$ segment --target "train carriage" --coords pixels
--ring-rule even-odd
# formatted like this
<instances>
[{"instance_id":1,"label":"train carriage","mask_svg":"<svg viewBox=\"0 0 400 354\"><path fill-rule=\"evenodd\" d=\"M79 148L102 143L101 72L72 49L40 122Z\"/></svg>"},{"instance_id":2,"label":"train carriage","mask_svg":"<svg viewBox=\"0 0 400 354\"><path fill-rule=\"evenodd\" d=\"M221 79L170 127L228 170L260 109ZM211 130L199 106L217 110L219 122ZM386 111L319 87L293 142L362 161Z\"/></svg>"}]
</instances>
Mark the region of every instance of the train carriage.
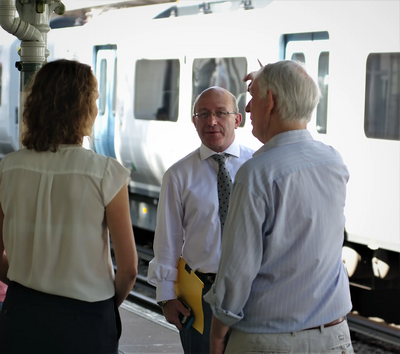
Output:
<instances>
[{"instance_id":1,"label":"train carriage","mask_svg":"<svg viewBox=\"0 0 400 354\"><path fill-rule=\"evenodd\" d=\"M99 81L99 114L95 123L91 148L102 154L115 157L131 171L131 211L133 225L151 231L155 229L157 201L163 174L170 165L199 146L200 142L192 122L191 106L197 94L207 86L218 85L230 90L238 97L243 122L237 133L239 140L255 148L262 146L251 134L251 121L244 108L249 99L246 84L242 80L246 73L258 69L259 65L286 59L301 61L320 86L322 97L308 127L314 138L331 145L340 152L350 172L345 212L346 220L344 259L351 280L365 287L387 286L375 280L398 279L389 286L399 287L400 209L400 1L231 1L180 1L176 3L107 11L80 27L53 30L48 34L51 59L67 57L90 63ZM0 128L16 117L1 112ZM9 85L3 70L2 92ZM0 135L8 132L0 129Z\"/></svg>"}]
</instances>

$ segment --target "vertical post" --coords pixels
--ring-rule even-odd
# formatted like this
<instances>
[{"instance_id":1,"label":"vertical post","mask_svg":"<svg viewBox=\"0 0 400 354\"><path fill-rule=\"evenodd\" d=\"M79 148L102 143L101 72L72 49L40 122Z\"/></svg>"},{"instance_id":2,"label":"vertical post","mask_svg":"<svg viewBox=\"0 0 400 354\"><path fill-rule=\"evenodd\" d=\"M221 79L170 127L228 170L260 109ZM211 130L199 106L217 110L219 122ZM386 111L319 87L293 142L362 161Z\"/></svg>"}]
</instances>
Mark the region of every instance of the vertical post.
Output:
<instances>
[{"instance_id":1,"label":"vertical post","mask_svg":"<svg viewBox=\"0 0 400 354\"><path fill-rule=\"evenodd\" d=\"M50 19L53 11L61 16L65 11L65 7L60 0L0 0L0 25L7 31L21 40L21 48L18 53L22 61L16 63L17 69L21 72L20 87L19 131L19 147L21 147L21 135L23 131L22 119L25 100L25 89L32 77L46 62L49 53L47 49L47 34L50 29ZM15 15L15 11L18 11L19 19Z\"/></svg>"},{"instance_id":2,"label":"vertical post","mask_svg":"<svg viewBox=\"0 0 400 354\"><path fill-rule=\"evenodd\" d=\"M21 46L19 53L21 61L16 63L16 68L21 72L20 77L20 101L19 118L19 148L21 148L21 139L24 128L23 121L23 114L26 97L26 89L32 78L35 74L43 66L46 61L48 54L44 40L40 41L23 41L21 41ZM46 32L42 33L42 38L47 36L48 28Z\"/></svg>"},{"instance_id":3,"label":"vertical post","mask_svg":"<svg viewBox=\"0 0 400 354\"><path fill-rule=\"evenodd\" d=\"M21 62L15 64L17 68L21 73L20 82L19 136L19 146L21 149L21 139L24 128L23 121L23 114L26 97L26 89L32 78L41 67L46 63L49 52L47 49L47 34L50 30L50 20L53 10L58 14L63 14L65 11L65 7L60 0L56 1L48 0L27 0L17 3L17 9L21 19L29 23L37 29L41 34L43 40L30 41L22 40L20 53Z\"/></svg>"}]
</instances>

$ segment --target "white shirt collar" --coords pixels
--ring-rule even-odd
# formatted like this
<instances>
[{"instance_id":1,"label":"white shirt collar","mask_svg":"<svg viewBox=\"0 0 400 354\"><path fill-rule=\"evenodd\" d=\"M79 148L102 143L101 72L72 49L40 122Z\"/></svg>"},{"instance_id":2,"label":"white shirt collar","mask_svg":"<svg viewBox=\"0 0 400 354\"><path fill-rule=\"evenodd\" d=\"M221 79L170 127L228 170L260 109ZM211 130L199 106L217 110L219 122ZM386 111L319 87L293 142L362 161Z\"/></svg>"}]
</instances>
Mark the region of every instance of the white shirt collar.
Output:
<instances>
[{"instance_id":1,"label":"white shirt collar","mask_svg":"<svg viewBox=\"0 0 400 354\"><path fill-rule=\"evenodd\" d=\"M232 144L224 151L223 152L235 157L240 157L240 148L238 143L237 143L235 139ZM200 147L200 160L204 160L217 153L206 146L202 143Z\"/></svg>"}]
</instances>

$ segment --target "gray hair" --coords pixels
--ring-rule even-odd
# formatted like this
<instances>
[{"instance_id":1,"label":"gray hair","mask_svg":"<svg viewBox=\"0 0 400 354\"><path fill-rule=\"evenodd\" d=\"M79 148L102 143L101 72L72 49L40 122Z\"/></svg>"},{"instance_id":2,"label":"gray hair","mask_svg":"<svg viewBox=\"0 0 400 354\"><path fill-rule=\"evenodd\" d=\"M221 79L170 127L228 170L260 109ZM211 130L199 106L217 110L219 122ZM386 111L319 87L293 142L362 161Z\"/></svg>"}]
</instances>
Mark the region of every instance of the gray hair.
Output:
<instances>
[{"instance_id":1,"label":"gray hair","mask_svg":"<svg viewBox=\"0 0 400 354\"><path fill-rule=\"evenodd\" d=\"M196 98L193 104L192 109L192 115L196 114L195 113L195 108L202 94L207 91L211 89L221 90L226 92L231 96L233 105L234 105L235 112L239 113L239 109L237 100L235 96L229 91L221 87L217 86L212 86L202 91Z\"/></svg>"},{"instance_id":2,"label":"gray hair","mask_svg":"<svg viewBox=\"0 0 400 354\"><path fill-rule=\"evenodd\" d=\"M266 98L267 90L271 90L276 101L279 113L282 120L293 122L303 122L308 123L311 119L311 115L318 103L321 95L319 88L312 78L308 75L305 69L300 63L290 60L283 60L263 67L257 72L256 77L258 80L260 94L260 98Z\"/></svg>"}]
</instances>

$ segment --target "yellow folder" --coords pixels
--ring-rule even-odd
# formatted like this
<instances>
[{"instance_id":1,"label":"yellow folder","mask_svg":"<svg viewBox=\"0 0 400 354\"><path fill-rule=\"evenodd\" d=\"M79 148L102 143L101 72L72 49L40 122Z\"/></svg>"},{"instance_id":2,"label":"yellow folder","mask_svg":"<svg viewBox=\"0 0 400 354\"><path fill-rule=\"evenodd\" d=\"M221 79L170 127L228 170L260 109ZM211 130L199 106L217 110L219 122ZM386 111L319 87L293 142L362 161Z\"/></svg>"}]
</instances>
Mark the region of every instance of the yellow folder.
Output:
<instances>
[{"instance_id":1,"label":"yellow folder","mask_svg":"<svg viewBox=\"0 0 400 354\"><path fill-rule=\"evenodd\" d=\"M194 272L186 263L181 256L178 265L178 280L175 285L175 289L178 296L180 298L190 306L195 319L192 326L194 328L200 333L203 334L204 328L204 318L202 304L202 289L204 288L204 284L197 276Z\"/></svg>"}]
</instances>

